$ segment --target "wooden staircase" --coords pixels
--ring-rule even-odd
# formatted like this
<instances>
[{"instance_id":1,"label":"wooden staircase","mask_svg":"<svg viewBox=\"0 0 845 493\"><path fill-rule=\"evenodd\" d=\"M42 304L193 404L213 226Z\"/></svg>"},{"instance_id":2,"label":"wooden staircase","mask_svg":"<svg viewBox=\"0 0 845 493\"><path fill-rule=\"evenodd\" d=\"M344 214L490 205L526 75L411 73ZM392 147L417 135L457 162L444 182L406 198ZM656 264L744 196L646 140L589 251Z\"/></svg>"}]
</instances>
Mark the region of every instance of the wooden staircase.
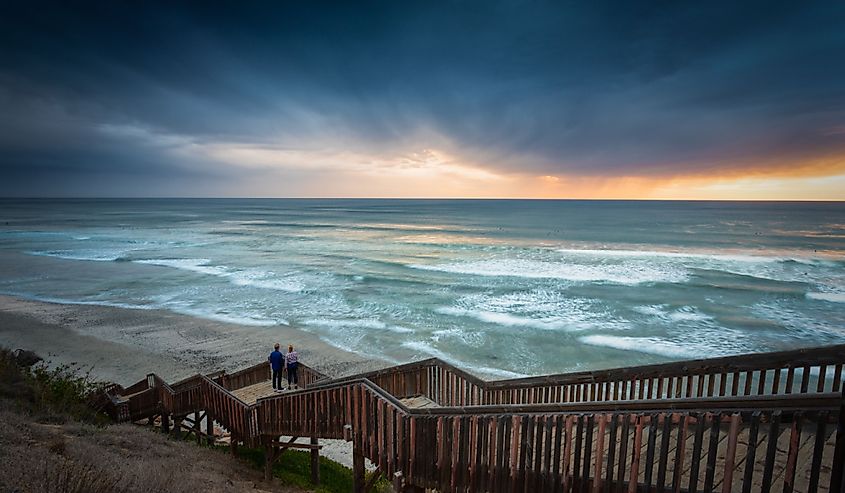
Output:
<instances>
[{"instance_id":1,"label":"wooden staircase","mask_svg":"<svg viewBox=\"0 0 845 493\"><path fill-rule=\"evenodd\" d=\"M279 437L310 437L310 444L302 444L317 458L318 439L343 439L352 443L356 492L365 490L363 463L365 456L402 491L429 489L447 492L743 492L842 492L845 456L843 374L845 346L830 347L487 382L435 358L334 380L300 362L300 390L261 397L259 390L270 377L267 362L230 374L200 375L169 385L153 374L127 389L111 388L112 415L117 419L135 421L160 415L163 422L180 422L193 413L202 413L232 434L232 443L265 447L271 461L284 446Z\"/></svg>"}]
</instances>

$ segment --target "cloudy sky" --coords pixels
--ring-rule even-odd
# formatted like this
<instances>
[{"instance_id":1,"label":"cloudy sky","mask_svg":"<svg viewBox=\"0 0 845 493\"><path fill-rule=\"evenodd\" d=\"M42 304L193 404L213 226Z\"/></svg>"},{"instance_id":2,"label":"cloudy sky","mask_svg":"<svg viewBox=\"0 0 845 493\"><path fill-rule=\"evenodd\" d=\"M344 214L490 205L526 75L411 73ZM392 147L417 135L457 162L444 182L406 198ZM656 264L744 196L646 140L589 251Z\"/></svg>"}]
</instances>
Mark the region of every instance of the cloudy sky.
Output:
<instances>
[{"instance_id":1,"label":"cloudy sky","mask_svg":"<svg viewBox=\"0 0 845 493\"><path fill-rule=\"evenodd\" d=\"M845 199L845 5L841 1L819 2L416 2L198 2L43 2L35 1L0 4L0 196L512 197L629 198Z\"/></svg>"}]
</instances>

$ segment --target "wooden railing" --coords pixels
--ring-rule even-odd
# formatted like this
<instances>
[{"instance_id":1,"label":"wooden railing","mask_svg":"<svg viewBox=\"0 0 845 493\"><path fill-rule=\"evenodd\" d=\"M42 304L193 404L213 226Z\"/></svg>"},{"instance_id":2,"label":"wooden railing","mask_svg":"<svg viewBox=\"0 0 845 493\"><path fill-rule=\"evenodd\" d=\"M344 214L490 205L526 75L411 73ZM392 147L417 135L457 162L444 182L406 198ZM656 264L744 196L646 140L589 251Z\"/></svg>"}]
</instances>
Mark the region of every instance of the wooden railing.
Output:
<instances>
[{"instance_id":1,"label":"wooden railing","mask_svg":"<svg viewBox=\"0 0 845 493\"><path fill-rule=\"evenodd\" d=\"M132 420L138 420L156 413L161 407L159 402L158 393L155 388L150 388L136 393L131 396L128 401L128 414L120 413L121 415L128 416Z\"/></svg>"},{"instance_id":2,"label":"wooden railing","mask_svg":"<svg viewBox=\"0 0 845 493\"><path fill-rule=\"evenodd\" d=\"M228 390L235 390L269 380L271 377L271 371L268 363L264 362L231 374L224 374L221 380L221 385Z\"/></svg>"},{"instance_id":3,"label":"wooden railing","mask_svg":"<svg viewBox=\"0 0 845 493\"><path fill-rule=\"evenodd\" d=\"M233 395L231 391L269 380L268 363L261 363L229 375L222 371L206 375L197 374L179 381L171 385L155 374L150 374L144 379L125 389L119 386L110 387L105 391L114 395L130 396L127 402L113 401L105 411L115 419L135 421L163 412L178 417L213 407L227 415L215 415L220 417L218 421L243 440L250 440L258 436L254 423L254 409ZM313 368L300 363L299 368L299 383L303 389L317 382L327 380L326 376Z\"/></svg>"},{"instance_id":4,"label":"wooden railing","mask_svg":"<svg viewBox=\"0 0 845 493\"><path fill-rule=\"evenodd\" d=\"M823 348L803 349L773 353L752 354L643 366L496 381L485 381L454 366L435 358L366 373L346 379L364 377L398 397L424 395L442 406L458 406L526 403L552 403L730 396L740 396L835 392L840 391L845 363L845 345Z\"/></svg>"},{"instance_id":5,"label":"wooden railing","mask_svg":"<svg viewBox=\"0 0 845 493\"><path fill-rule=\"evenodd\" d=\"M652 487L657 491L767 491L774 481L779 491L798 480L815 492L821 478L828 485L832 478L824 464L830 464L836 439L831 437L843 407L843 395L834 393L810 395L768 396L738 399L726 397L640 401L634 410L619 409L628 403L610 401L559 405L511 405L410 409L367 379L358 379L293 394L267 397L258 401L259 432L269 438L283 435L342 438L346 424L351 424L353 445L389 476L400 470L408 483L441 491L638 491Z\"/></svg>"},{"instance_id":6,"label":"wooden railing","mask_svg":"<svg viewBox=\"0 0 845 493\"><path fill-rule=\"evenodd\" d=\"M231 433L234 440L240 440L250 445L256 444L260 434L258 429L255 408L244 402L219 384L208 378L203 377L200 386L201 399L203 408Z\"/></svg>"},{"instance_id":7,"label":"wooden railing","mask_svg":"<svg viewBox=\"0 0 845 493\"><path fill-rule=\"evenodd\" d=\"M349 439L358 456L365 456L390 476L396 473L405 484L451 492L486 491L672 492L841 491L845 458L845 400L842 370L845 346L834 347L533 378L487 382L439 360L428 360L332 381L303 365L313 375L305 390L270 396L249 405L230 392L268 374L266 362L231 375L195 376L170 386L153 375L124 391L135 391L129 399L133 419L144 412L182 414L202 409L233 434L233 439L252 445L271 444L281 435ZM411 409L399 399L422 395L438 403L440 407Z\"/></svg>"},{"instance_id":8,"label":"wooden railing","mask_svg":"<svg viewBox=\"0 0 845 493\"><path fill-rule=\"evenodd\" d=\"M236 372L232 374L223 374L220 382L222 386L229 390L235 390L269 380L271 377L270 363L264 362ZM304 364L300 363L298 366L298 381L300 386L306 387L320 381L328 379L325 375Z\"/></svg>"}]
</instances>

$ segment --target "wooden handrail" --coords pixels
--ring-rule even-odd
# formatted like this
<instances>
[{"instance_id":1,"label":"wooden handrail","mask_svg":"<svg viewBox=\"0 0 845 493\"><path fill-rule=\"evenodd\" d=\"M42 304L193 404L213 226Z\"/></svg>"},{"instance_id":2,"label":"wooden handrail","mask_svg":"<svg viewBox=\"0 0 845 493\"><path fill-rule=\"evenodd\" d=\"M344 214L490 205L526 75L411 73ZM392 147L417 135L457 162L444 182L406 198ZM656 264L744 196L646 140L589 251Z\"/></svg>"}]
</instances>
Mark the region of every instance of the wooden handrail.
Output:
<instances>
[{"instance_id":1,"label":"wooden handrail","mask_svg":"<svg viewBox=\"0 0 845 493\"><path fill-rule=\"evenodd\" d=\"M725 373L740 372L763 368L788 367L799 368L804 366L833 365L843 363L845 359L845 345L836 345L832 346L805 348L778 352L758 353L750 353L721 357L707 358L633 367L621 367L617 368L502 380L487 382L492 386L505 386L534 385L538 383L589 383L635 376L643 378L667 377L682 374L693 374L697 371L704 371Z\"/></svg>"},{"instance_id":2,"label":"wooden handrail","mask_svg":"<svg viewBox=\"0 0 845 493\"><path fill-rule=\"evenodd\" d=\"M352 379L360 377L372 379L382 376L434 366L448 370L476 385L484 385L490 388L515 388L533 386L540 384L562 384L593 383L615 379L639 377L644 378L653 378L692 374L702 370L728 373L779 367L781 368L826 365L831 366L845 362L845 344L831 346L804 348L786 351L762 353L750 353L728 356L647 365L545 375L541 376L494 380L485 380L438 358L431 358L362 373L336 380Z\"/></svg>"},{"instance_id":3,"label":"wooden handrail","mask_svg":"<svg viewBox=\"0 0 845 493\"><path fill-rule=\"evenodd\" d=\"M350 381L359 377L367 378L399 397L423 395L444 406L488 405L494 404L585 402L597 400L629 400L777 394L835 392L840 391L845 359L845 345L761 354L752 354L633 367L504 380L486 381L439 359L432 358L330 381Z\"/></svg>"}]
</instances>

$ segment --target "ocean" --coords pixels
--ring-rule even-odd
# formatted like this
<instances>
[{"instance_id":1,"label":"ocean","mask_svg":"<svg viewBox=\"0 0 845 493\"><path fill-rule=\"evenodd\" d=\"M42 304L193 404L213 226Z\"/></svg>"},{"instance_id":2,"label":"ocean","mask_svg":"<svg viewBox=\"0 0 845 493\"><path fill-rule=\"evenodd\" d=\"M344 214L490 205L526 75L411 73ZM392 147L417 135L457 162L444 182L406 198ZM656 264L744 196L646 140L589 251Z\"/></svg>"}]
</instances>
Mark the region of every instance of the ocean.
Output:
<instances>
[{"instance_id":1,"label":"ocean","mask_svg":"<svg viewBox=\"0 0 845 493\"><path fill-rule=\"evenodd\" d=\"M505 378L845 343L845 203L603 201L235 199L3 200L0 221L0 293L45 301L168 310L197 317L253 326L257 332L285 324L313 333L337 348L398 363L435 356L488 378Z\"/></svg>"}]
</instances>

